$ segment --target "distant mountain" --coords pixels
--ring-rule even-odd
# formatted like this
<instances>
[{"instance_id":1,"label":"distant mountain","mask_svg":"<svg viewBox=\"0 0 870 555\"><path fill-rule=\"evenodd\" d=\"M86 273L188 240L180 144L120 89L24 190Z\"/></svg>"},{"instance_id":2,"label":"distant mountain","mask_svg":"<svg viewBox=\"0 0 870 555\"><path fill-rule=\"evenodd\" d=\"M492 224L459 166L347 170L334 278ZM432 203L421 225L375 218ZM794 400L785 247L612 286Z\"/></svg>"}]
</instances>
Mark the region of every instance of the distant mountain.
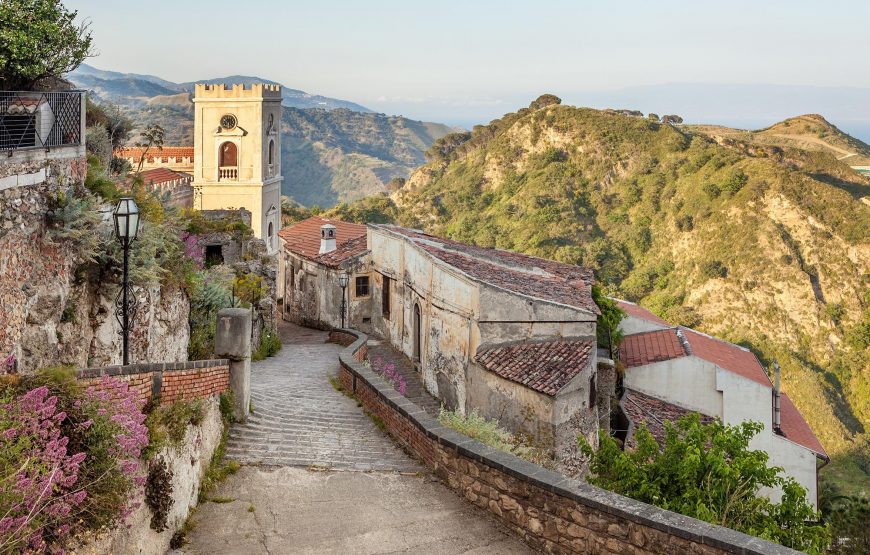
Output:
<instances>
[{"instance_id":1,"label":"distant mountain","mask_svg":"<svg viewBox=\"0 0 870 555\"><path fill-rule=\"evenodd\" d=\"M155 76L149 75L102 70L83 63L66 77L78 86L93 91L99 98L116 102L122 101L128 103L133 100L145 100L154 96L178 94L184 92L193 93L194 83L206 83L210 84L223 83L229 84L258 82L263 83L280 84L274 81L255 76L246 76L236 75L179 83L175 83ZM352 102L308 93L282 85L284 104L291 107L301 108L346 109L361 112L372 112L368 108Z\"/></svg>"},{"instance_id":2,"label":"distant mountain","mask_svg":"<svg viewBox=\"0 0 870 555\"><path fill-rule=\"evenodd\" d=\"M282 193L307 206L318 205L327 208L339 203L386 191L393 178L407 178L412 170L424 162L424 153L435 141L455 130L449 126L375 113L355 103L311 94L282 86L284 110L282 126L282 169L284 184ZM160 124L166 130L165 145L193 145L193 105L190 97L196 83L277 83L257 76L234 76L181 83L173 83L154 76L107 71L83 65L68 76L77 86L88 89L100 100L111 101L121 106L138 127L135 133L151 124Z\"/></svg>"},{"instance_id":3,"label":"distant mountain","mask_svg":"<svg viewBox=\"0 0 870 555\"><path fill-rule=\"evenodd\" d=\"M870 166L870 145L845 133L818 114L808 114L787 119L761 130L749 131L714 125L695 125L686 127L713 137L723 137L758 144L797 148L805 150L827 152L849 166Z\"/></svg>"}]
</instances>

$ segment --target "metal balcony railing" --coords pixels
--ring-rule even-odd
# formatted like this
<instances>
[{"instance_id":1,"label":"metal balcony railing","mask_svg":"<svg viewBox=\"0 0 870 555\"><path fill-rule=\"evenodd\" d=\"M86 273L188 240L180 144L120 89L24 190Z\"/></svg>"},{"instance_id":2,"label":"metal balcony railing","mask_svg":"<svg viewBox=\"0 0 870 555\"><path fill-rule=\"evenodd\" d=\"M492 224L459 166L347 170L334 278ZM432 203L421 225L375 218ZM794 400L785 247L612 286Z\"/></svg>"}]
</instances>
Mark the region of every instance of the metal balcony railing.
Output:
<instances>
[{"instance_id":1,"label":"metal balcony railing","mask_svg":"<svg viewBox=\"0 0 870 555\"><path fill-rule=\"evenodd\" d=\"M0 91L0 151L11 153L17 150L83 145L82 128L85 115L82 107L83 91L34 92L19 91Z\"/></svg>"}]
</instances>

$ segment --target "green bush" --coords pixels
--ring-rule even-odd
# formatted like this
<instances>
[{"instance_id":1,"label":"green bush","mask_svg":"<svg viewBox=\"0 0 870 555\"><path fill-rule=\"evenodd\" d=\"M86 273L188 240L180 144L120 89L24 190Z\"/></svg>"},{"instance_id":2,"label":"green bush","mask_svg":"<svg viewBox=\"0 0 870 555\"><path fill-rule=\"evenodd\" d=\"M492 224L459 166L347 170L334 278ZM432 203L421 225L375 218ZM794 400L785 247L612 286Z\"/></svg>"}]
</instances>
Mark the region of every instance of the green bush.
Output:
<instances>
[{"instance_id":1,"label":"green bush","mask_svg":"<svg viewBox=\"0 0 870 555\"><path fill-rule=\"evenodd\" d=\"M154 407L148 415L145 423L148 429L149 444L143 454L144 458L149 459L163 448L167 446L179 446L184 440L188 426L192 425L197 426L202 423L204 416L204 408L202 400L195 400L191 401L179 400L170 405Z\"/></svg>"},{"instance_id":2,"label":"green bush","mask_svg":"<svg viewBox=\"0 0 870 555\"><path fill-rule=\"evenodd\" d=\"M749 441L764 427L756 422L745 422L737 426L726 425L718 420L708 424L701 423L699 415L695 413L682 418L676 423L665 421L665 434L661 446L642 423L635 432L636 447L631 451L623 450L616 440L602 432L598 451L593 451L583 436L579 438L581 449L591 460L590 483L629 497L708 522L726 526L800 550L822 554L830 542L828 526L814 524L819 515L807 501L806 492L794 479L781 476L782 468L768 466L768 453L749 449ZM780 502L774 503L758 494L759 488L781 488L784 493Z\"/></svg>"},{"instance_id":3,"label":"green bush","mask_svg":"<svg viewBox=\"0 0 870 555\"><path fill-rule=\"evenodd\" d=\"M253 353L252 358L255 362L273 356L278 353L282 346L282 344L278 333L269 329L263 329L260 338L260 343L258 349Z\"/></svg>"}]
</instances>

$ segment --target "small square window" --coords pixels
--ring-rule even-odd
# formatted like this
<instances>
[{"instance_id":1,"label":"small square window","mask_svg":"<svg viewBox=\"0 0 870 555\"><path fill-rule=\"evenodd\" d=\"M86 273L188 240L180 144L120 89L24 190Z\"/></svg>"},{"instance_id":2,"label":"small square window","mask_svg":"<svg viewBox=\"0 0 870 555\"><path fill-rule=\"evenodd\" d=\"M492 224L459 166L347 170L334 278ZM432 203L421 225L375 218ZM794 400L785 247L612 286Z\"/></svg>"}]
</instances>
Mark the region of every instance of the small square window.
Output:
<instances>
[{"instance_id":1,"label":"small square window","mask_svg":"<svg viewBox=\"0 0 870 555\"><path fill-rule=\"evenodd\" d=\"M369 295L370 289L369 276L357 276L355 279L355 297L365 297Z\"/></svg>"}]
</instances>

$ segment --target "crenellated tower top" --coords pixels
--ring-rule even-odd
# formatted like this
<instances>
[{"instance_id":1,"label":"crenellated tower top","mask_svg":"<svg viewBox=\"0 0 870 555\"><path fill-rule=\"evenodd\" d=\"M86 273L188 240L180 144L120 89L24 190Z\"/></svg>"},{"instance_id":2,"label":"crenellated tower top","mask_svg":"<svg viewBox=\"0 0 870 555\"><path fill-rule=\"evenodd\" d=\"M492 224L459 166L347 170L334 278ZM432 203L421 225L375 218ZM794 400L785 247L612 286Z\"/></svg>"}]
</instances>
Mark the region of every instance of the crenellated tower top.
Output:
<instances>
[{"instance_id":1,"label":"crenellated tower top","mask_svg":"<svg viewBox=\"0 0 870 555\"><path fill-rule=\"evenodd\" d=\"M212 99L237 99L241 98L262 99L281 99L281 85L263 83L241 84L225 85L227 84L208 84L196 83L194 93L194 101Z\"/></svg>"}]
</instances>

